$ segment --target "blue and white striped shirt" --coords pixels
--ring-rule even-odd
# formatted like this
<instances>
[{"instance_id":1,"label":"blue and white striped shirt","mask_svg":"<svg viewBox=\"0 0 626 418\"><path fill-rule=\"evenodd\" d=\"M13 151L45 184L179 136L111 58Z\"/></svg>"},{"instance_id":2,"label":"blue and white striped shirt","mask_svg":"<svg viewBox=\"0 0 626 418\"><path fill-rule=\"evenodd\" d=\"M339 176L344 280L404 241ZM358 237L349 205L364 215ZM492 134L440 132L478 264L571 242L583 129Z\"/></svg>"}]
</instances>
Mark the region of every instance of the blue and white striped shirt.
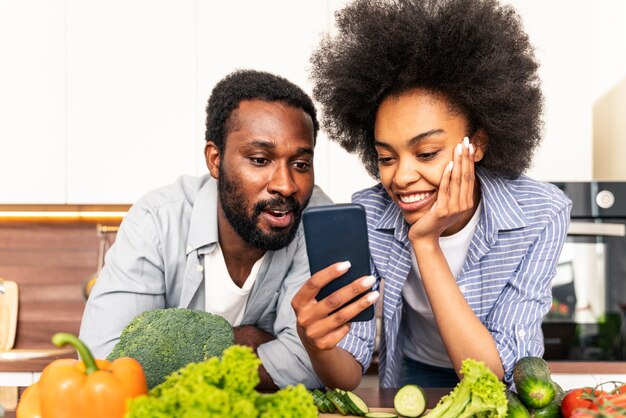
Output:
<instances>
[{"instance_id":1,"label":"blue and white striped shirt","mask_svg":"<svg viewBox=\"0 0 626 418\"><path fill-rule=\"evenodd\" d=\"M505 373L505 381L510 384L515 361L524 356L541 356L544 350L541 322L551 305L551 283L567 231L571 201L555 186L522 176L513 180L494 177L478 167L476 172L481 188L483 210L460 276L456 278L458 285L475 314L491 333L498 349ZM411 267L410 244L408 237L408 226L399 209L380 184L353 194L353 202L362 204L366 209L374 276L379 280L384 280L383 311L383 328L379 358L379 378L381 387L398 387L404 334L401 328L403 304L401 291ZM340 342L340 346L352 353L365 369L369 367L375 338L375 325L373 321L352 323L350 333Z\"/></svg>"}]
</instances>

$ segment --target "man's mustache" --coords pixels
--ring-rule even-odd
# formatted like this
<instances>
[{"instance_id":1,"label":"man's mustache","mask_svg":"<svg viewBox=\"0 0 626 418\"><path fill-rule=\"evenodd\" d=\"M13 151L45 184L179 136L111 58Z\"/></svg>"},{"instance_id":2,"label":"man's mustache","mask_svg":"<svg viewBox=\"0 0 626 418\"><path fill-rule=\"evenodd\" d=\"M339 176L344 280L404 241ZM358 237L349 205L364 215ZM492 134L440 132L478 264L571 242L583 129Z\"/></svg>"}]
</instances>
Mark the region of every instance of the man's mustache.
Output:
<instances>
[{"instance_id":1,"label":"man's mustache","mask_svg":"<svg viewBox=\"0 0 626 418\"><path fill-rule=\"evenodd\" d=\"M301 205L299 203L294 197L282 198L276 197L274 198L258 202L255 206L255 215L260 215L263 211L270 210L291 211L295 213L299 213L301 209Z\"/></svg>"}]
</instances>

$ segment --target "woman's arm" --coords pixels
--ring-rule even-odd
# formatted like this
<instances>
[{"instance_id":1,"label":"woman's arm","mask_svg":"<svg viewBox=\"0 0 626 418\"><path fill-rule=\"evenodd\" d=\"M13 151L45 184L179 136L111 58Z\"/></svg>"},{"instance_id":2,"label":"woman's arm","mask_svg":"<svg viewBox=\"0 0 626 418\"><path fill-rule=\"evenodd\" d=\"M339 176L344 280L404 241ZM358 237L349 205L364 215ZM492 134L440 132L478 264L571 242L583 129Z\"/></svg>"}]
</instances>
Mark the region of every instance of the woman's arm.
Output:
<instances>
[{"instance_id":1,"label":"woman's arm","mask_svg":"<svg viewBox=\"0 0 626 418\"><path fill-rule=\"evenodd\" d=\"M441 337L454 369L459 373L462 361L469 357L483 361L501 380L505 374L495 342L491 334L476 316L462 294L451 271L439 244L439 237L462 218L469 220L476 209L480 195L478 187L475 183L474 162L474 149L467 139L458 145L453 155L453 160L444 171L439 185L437 200L431 211L412 225L409 232L409 236L416 258L420 273Z\"/></svg>"},{"instance_id":2,"label":"woman's arm","mask_svg":"<svg viewBox=\"0 0 626 418\"><path fill-rule=\"evenodd\" d=\"M490 332L476 316L461 292L442 252L438 242L434 243L418 242L413 245L422 279L443 343L450 358L455 371L459 371L463 360L470 358L483 361L501 380L504 376L504 371L496 344Z\"/></svg>"},{"instance_id":3,"label":"woman's arm","mask_svg":"<svg viewBox=\"0 0 626 418\"><path fill-rule=\"evenodd\" d=\"M371 288L375 279L371 276L364 277L338 290L322 300L318 302L315 297L323 286L344 273L350 268L349 262L334 264L320 271L314 275L305 283L292 300L292 305L297 317L297 328L298 334L309 356L314 369L320 380L328 387L351 390L357 387L361 380L363 371L361 365L350 352L337 345L350 332L350 325L347 321L374 303L378 297L378 292L370 292L351 304L332 314L329 314L366 290Z\"/></svg>"}]
</instances>

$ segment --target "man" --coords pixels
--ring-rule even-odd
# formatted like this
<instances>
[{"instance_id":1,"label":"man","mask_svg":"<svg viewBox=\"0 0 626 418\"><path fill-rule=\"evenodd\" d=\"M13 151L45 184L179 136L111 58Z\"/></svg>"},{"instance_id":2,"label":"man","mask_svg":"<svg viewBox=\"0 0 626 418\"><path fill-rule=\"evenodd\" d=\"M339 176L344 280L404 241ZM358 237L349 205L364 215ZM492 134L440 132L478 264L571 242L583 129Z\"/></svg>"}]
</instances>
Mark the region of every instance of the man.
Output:
<instances>
[{"instance_id":1,"label":"man","mask_svg":"<svg viewBox=\"0 0 626 418\"><path fill-rule=\"evenodd\" d=\"M215 86L207 105L205 158L210 174L199 178L184 176L174 184L149 193L133 206L123 221L115 243L107 254L106 264L90 296L84 313L80 335L97 357L105 357L117 342L124 327L138 314L146 310L175 307L206 310L223 316L233 325L236 343L253 346L262 361L260 369L261 388L283 387L289 384L302 383L309 387L321 386L295 331L295 316L290 304L292 297L309 276L303 233L299 226L302 210L307 205L327 204L331 201L314 184L313 153L318 127L315 110L311 100L302 90L285 79L266 73L248 70L233 72Z\"/></svg>"}]
</instances>

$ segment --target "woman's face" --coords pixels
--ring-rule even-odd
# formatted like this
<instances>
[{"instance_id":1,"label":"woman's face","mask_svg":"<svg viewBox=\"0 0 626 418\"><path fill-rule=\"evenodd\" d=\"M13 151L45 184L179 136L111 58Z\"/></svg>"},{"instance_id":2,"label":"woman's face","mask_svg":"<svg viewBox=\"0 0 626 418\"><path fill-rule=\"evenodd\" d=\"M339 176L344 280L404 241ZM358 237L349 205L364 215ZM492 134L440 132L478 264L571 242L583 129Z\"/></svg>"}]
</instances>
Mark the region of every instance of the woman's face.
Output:
<instances>
[{"instance_id":1,"label":"woman's face","mask_svg":"<svg viewBox=\"0 0 626 418\"><path fill-rule=\"evenodd\" d=\"M381 183L401 210L406 221L412 225L428 212L437 199L438 188L443 172L452 160L455 148L465 136L469 136L467 119L462 113L451 111L451 106L443 97L420 89L416 89L383 100L377 111L375 123L375 146L378 156L378 165ZM474 163L483 157L482 140L478 141L470 139L474 147ZM478 137L482 135L479 130Z\"/></svg>"}]
</instances>

